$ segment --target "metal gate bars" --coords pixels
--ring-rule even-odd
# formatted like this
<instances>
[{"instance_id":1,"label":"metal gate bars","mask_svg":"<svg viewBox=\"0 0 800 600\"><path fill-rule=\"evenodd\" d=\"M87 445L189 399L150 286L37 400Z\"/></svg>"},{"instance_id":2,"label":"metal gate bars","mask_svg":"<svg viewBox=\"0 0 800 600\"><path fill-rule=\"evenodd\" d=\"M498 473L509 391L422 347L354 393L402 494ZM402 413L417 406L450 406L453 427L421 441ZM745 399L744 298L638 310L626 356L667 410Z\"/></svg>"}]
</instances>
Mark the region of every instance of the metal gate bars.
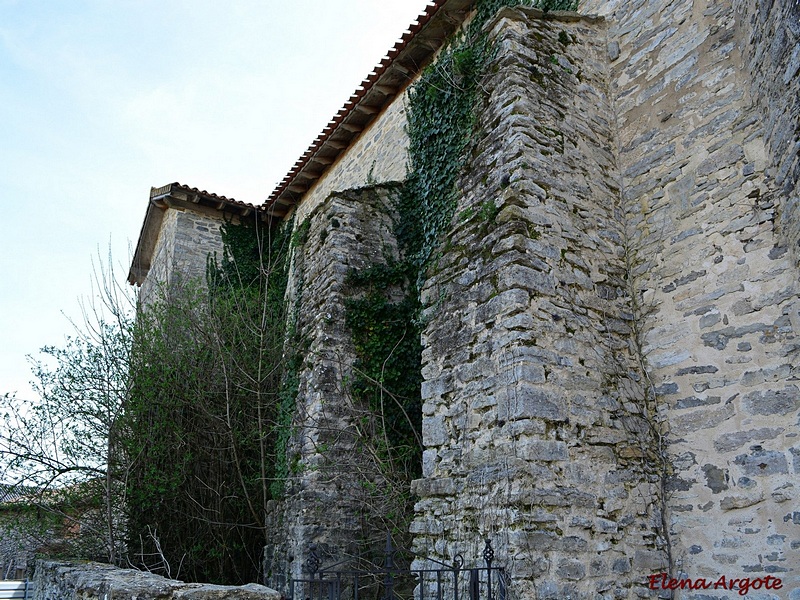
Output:
<instances>
[{"instance_id":1,"label":"metal gate bars","mask_svg":"<svg viewBox=\"0 0 800 600\"><path fill-rule=\"evenodd\" d=\"M289 596L292 600L506 600L506 583L504 570L500 567L493 566L494 552L490 540L486 539L482 557L484 566L465 568L463 557L458 553L450 564L410 552L405 553L414 560L406 567L398 565L397 555L400 551L392 547L391 538L387 537L382 566L368 569L348 569L343 566L351 561L345 561L323 568L315 546L311 547L307 562L308 578L290 579Z\"/></svg>"}]
</instances>

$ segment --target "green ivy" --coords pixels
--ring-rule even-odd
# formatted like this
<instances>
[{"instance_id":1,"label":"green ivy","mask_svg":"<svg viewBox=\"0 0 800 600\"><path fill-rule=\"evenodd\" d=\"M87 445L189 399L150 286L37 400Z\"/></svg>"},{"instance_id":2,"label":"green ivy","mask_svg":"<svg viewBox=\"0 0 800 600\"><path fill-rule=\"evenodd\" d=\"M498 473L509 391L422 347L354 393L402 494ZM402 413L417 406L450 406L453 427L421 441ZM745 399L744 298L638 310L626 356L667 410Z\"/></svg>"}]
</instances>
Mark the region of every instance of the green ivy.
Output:
<instances>
[{"instance_id":1,"label":"green ivy","mask_svg":"<svg viewBox=\"0 0 800 600\"><path fill-rule=\"evenodd\" d=\"M370 408L374 414L381 416L385 428L380 437L387 446L378 446L378 453L388 462L395 461L391 468L419 477L421 470L419 436L421 425L420 391L421 379L420 370L421 358L420 329L418 324L419 302L415 293L409 293L413 265L408 261L391 261L358 271L353 271L348 280L351 287L359 292L359 296L345 301L346 323L350 329L357 358L355 366L356 375L350 387L354 397ZM400 301L391 299L400 291L405 291Z\"/></svg>"},{"instance_id":2,"label":"green ivy","mask_svg":"<svg viewBox=\"0 0 800 600\"><path fill-rule=\"evenodd\" d=\"M458 195L457 183L476 132L476 110L479 104L480 84L494 50L483 27L502 7L522 4L535 5L545 10L575 9L576 1L545 0L537 3L514 0L479 0L476 4L476 14L467 27L449 43L433 64L425 69L408 93L407 128L409 139L409 174L396 199L399 214L394 231L399 244L400 259L352 273L349 281L354 295L346 304L346 317L357 355L356 372L351 388L355 396L367 402L389 425L386 434L390 447L384 450L406 449L410 476L420 476L421 450L419 443L421 427L421 326L419 292L437 250L451 225ZM486 222L493 220L497 210L492 203L468 214Z\"/></svg>"},{"instance_id":3,"label":"green ivy","mask_svg":"<svg viewBox=\"0 0 800 600\"><path fill-rule=\"evenodd\" d=\"M551 11L576 11L580 0L541 0L534 5L539 8L540 8L546 12Z\"/></svg>"},{"instance_id":4,"label":"green ivy","mask_svg":"<svg viewBox=\"0 0 800 600\"><path fill-rule=\"evenodd\" d=\"M158 570L163 567L150 532L156 532L166 559L185 579L221 583L242 583L258 579L261 553L267 534L263 517L279 462L277 423L281 412L283 350L286 333L286 294L291 227L269 227L257 220L241 223L225 223L221 228L223 256L208 258L206 285L170 290L164 298L149 305L137 318L131 374L132 385L126 405L124 452L135 459L127 480L128 548L140 567Z\"/></svg>"},{"instance_id":5,"label":"green ivy","mask_svg":"<svg viewBox=\"0 0 800 600\"><path fill-rule=\"evenodd\" d=\"M281 498L284 494L287 480L292 470L292 465L288 455L293 422L296 410L297 395L299 391L300 373L303 363L303 354L297 330L298 314L299 309L298 300L302 296L303 282L302 272L295 272L295 304L290 309L286 319L286 331L285 338L287 343L285 351L286 357L283 374L278 396L278 411L274 431L275 454L274 475L269 489L273 498ZM312 220L306 218L291 235L290 244L293 250L302 247L306 243ZM291 232L294 224L294 216L284 226L286 232Z\"/></svg>"},{"instance_id":6,"label":"green ivy","mask_svg":"<svg viewBox=\"0 0 800 600\"><path fill-rule=\"evenodd\" d=\"M471 142L474 138L479 85L494 50L484 29L485 24L504 6L533 5L546 10L575 10L577 0L542 0L538 2L514 0L481 0L476 3L476 14L465 30L447 46L436 61L424 70L419 80L409 92L408 122L410 170L400 198L400 217L397 233L403 252L418 270L417 287L424 281L424 272L452 219L457 196L456 184Z\"/></svg>"}]
</instances>

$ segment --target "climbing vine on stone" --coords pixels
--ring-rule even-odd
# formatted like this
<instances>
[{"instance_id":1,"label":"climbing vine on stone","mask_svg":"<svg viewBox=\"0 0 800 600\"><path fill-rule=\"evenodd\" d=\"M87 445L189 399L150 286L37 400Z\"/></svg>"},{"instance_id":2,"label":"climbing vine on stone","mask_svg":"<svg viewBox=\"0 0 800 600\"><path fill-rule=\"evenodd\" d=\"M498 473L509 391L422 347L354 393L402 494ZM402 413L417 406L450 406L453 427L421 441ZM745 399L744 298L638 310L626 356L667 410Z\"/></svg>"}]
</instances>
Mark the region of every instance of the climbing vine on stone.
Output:
<instances>
[{"instance_id":1,"label":"climbing vine on stone","mask_svg":"<svg viewBox=\"0 0 800 600\"><path fill-rule=\"evenodd\" d=\"M425 69L408 94L409 172L405 183L396 194L397 217L394 231L399 247L399 259L386 256L384 263L352 273L349 281L353 296L346 302L346 320L351 331L357 358L351 390L356 398L366 403L388 424L383 434L386 441L380 451L384 457L401 458L408 480L421 476L421 333L423 326L419 296L426 272L451 224L457 196L457 183L474 137L481 82L493 49L483 28L501 7L534 3L515 0L479 0L476 4L476 14L467 27L445 48L436 61ZM543 9L559 9L575 3L547 1L540 4ZM413 504L397 508L405 511L409 520Z\"/></svg>"},{"instance_id":2,"label":"climbing vine on stone","mask_svg":"<svg viewBox=\"0 0 800 600\"><path fill-rule=\"evenodd\" d=\"M434 63L427 67L409 93L408 122L410 170L400 198L397 234L405 254L418 270L417 286L424 280L424 271L450 224L455 206L457 180L474 133L480 81L494 50L483 27L504 6L535 5L545 10L575 9L576 1L545 0L538 3L515 0L482 0L477 3L475 16L463 32L448 45Z\"/></svg>"}]
</instances>

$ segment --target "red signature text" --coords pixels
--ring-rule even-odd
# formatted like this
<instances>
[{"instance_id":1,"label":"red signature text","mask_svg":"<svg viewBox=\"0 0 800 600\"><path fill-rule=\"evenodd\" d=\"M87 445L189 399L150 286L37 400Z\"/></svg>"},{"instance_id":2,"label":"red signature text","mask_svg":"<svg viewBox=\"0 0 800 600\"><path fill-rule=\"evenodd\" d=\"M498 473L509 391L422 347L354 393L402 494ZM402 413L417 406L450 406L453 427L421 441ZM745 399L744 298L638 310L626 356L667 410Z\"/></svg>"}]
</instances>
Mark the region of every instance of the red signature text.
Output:
<instances>
[{"instance_id":1,"label":"red signature text","mask_svg":"<svg viewBox=\"0 0 800 600\"><path fill-rule=\"evenodd\" d=\"M672 578L666 573L659 573L648 576L649 589L654 590L662 589L666 590L685 589L691 590L712 589L738 590L739 596L744 596L751 590L777 590L782 588L783 584L781 579L770 575L753 578L734 578L723 575L716 579L698 578L686 578L678 579Z\"/></svg>"}]
</instances>

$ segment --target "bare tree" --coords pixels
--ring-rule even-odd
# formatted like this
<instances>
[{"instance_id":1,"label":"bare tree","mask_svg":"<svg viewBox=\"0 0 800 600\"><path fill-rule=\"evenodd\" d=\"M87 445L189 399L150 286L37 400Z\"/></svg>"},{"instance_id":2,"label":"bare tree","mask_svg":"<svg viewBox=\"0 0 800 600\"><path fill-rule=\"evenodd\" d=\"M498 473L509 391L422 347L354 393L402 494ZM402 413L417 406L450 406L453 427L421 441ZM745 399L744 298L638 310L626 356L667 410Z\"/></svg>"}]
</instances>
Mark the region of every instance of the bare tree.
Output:
<instances>
[{"instance_id":1,"label":"bare tree","mask_svg":"<svg viewBox=\"0 0 800 600\"><path fill-rule=\"evenodd\" d=\"M49 524L36 523L22 529L36 540L40 548L55 554L76 554L116 562L120 560L121 542L119 530L122 520L126 469L125 462L116 449L116 439L127 391L135 297L115 283L111 269L102 267L95 272L93 295L83 305L83 321L62 347L50 346L43 348L39 358L31 358L36 399L29 399L7 394L0 398L0 478L15 494L15 507L34 506L40 522L46 515Z\"/></svg>"}]
</instances>

